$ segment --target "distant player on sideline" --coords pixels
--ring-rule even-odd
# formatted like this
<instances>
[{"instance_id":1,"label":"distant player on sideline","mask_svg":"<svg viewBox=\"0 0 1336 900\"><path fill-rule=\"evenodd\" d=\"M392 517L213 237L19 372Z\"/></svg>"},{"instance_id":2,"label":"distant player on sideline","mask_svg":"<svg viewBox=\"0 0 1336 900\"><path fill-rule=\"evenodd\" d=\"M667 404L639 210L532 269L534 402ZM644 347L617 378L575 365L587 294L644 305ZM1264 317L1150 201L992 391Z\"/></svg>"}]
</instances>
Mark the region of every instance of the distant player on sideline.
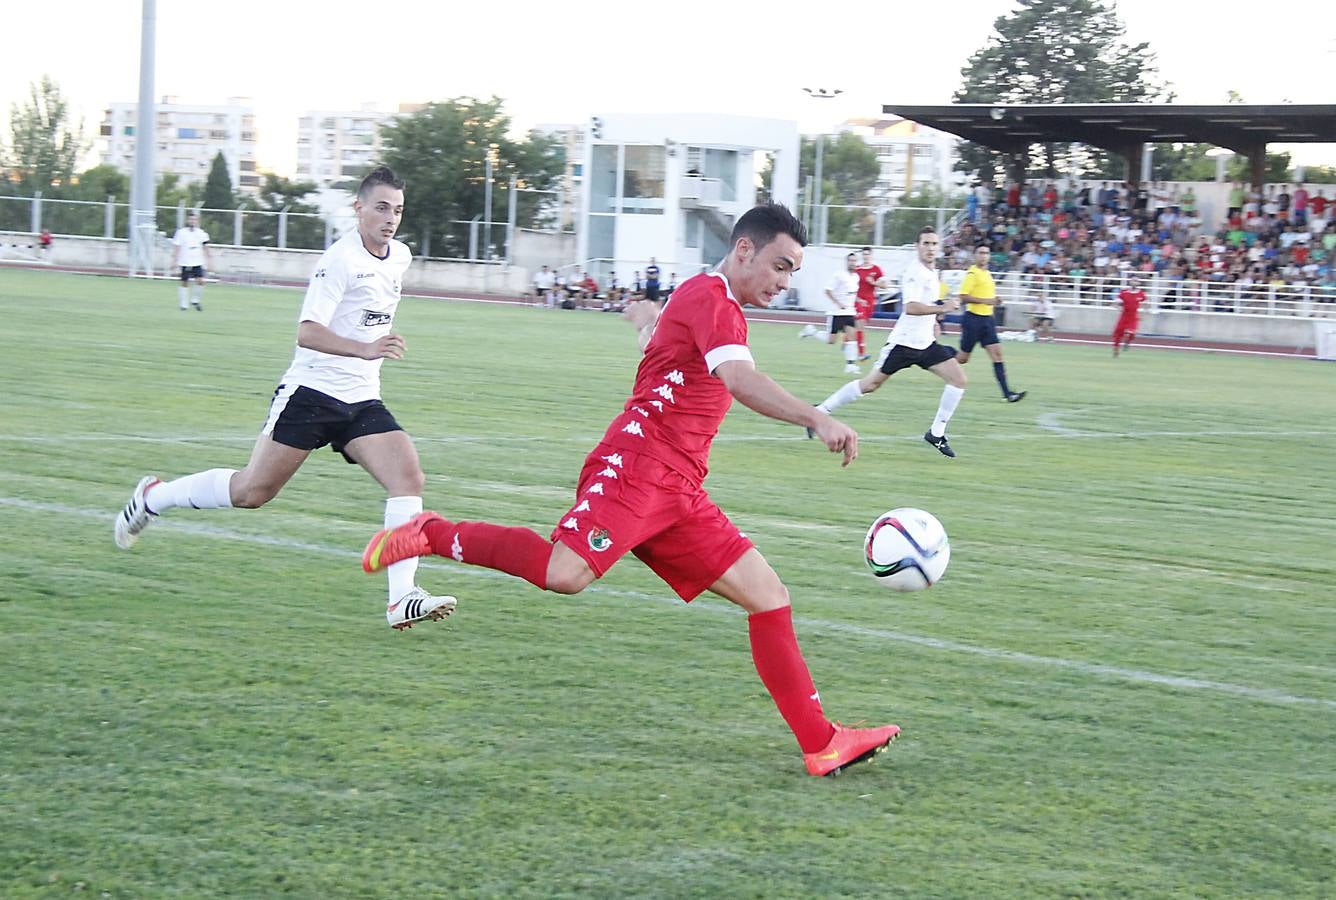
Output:
<instances>
[{"instance_id":1,"label":"distant player on sideline","mask_svg":"<svg viewBox=\"0 0 1336 900\"><path fill-rule=\"evenodd\" d=\"M176 231L172 240L175 248L173 267L179 267L180 283L178 290L179 308L183 311L187 310L189 281L194 281L193 289L189 290L189 305L202 312L202 293L206 267L212 269L213 263L208 233L199 228L199 215L193 212L188 215L186 227L180 228Z\"/></svg>"},{"instance_id":2,"label":"distant player on sideline","mask_svg":"<svg viewBox=\"0 0 1336 900\"><path fill-rule=\"evenodd\" d=\"M645 299L657 303L661 302L660 290L661 292L660 271L655 258L651 257L645 272Z\"/></svg>"},{"instance_id":3,"label":"distant player on sideline","mask_svg":"<svg viewBox=\"0 0 1336 900\"><path fill-rule=\"evenodd\" d=\"M960 346L957 359L962 365L967 363L975 344L982 345L993 363L994 375L1007 402L1018 402L1026 396L1026 391L1012 391L1009 386L994 317L994 307L997 295L995 282L988 268L990 249L985 245L981 245L974 250L973 262L961 283L958 293L965 306L961 329Z\"/></svg>"},{"instance_id":4,"label":"distant player on sideline","mask_svg":"<svg viewBox=\"0 0 1336 900\"><path fill-rule=\"evenodd\" d=\"M362 567L370 573L402 560L432 553L519 576L539 588L561 594L575 594L606 573L621 556L631 551L688 602L707 589L746 610L753 661L762 681L798 741L811 775L831 775L884 749L900 730L896 725L852 729L827 720L794 633L788 591L763 556L711 500L703 488L710 446L733 399L771 418L813 428L832 452L842 452L845 466L857 457L858 441L854 430L799 400L755 368L748 346L743 303L765 307L785 288L802 261L806 230L783 205L765 204L742 214L732 231L730 252L714 271L692 277L675 290L660 315L639 366L632 395L583 464L575 501L547 538L525 528L509 528L482 522L451 522L430 511L374 536L366 548Z\"/></svg>"},{"instance_id":5,"label":"distant player on sideline","mask_svg":"<svg viewBox=\"0 0 1336 900\"><path fill-rule=\"evenodd\" d=\"M383 360L404 358L405 340L390 329L400 298L402 278L412 259L407 246L393 238L403 216L404 184L388 167L375 169L362 180L353 206L359 226L328 248L316 264L300 314L295 357L274 393L267 419L244 470L216 468L164 483L152 475L143 477L115 521L114 540L120 549L130 549L153 518L173 508L258 508L276 496L314 450L329 444L349 462L359 464L388 491L383 520L387 527L403 523L422 510L421 495L425 480L414 444L380 400L380 370ZM386 619L396 630L452 613L456 598L432 596L415 585L417 559L390 568Z\"/></svg>"},{"instance_id":6,"label":"distant player on sideline","mask_svg":"<svg viewBox=\"0 0 1336 900\"><path fill-rule=\"evenodd\" d=\"M861 265L854 269L859 279L856 300L856 313L857 327L856 331L858 356L860 360L866 360L865 326L875 314L878 288L885 287L884 272L872 261L872 247L864 247L861 252Z\"/></svg>"},{"instance_id":7,"label":"distant player on sideline","mask_svg":"<svg viewBox=\"0 0 1336 900\"><path fill-rule=\"evenodd\" d=\"M1118 295L1122 308L1112 335L1112 352L1114 357L1118 356L1121 349L1126 350L1134 339L1139 326L1139 309L1146 299L1146 294L1141 288L1140 278L1133 276L1129 282L1129 287L1120 291Z\"/></svg>"},{"instance_id":8,"label":"distant player on sideline","mask_svg":"<svg viewBox=\"0 0 1336 900\"><path fill-rule=\"evenodd\" d=\"M916 246L916 259L909 264L901 278L903 302L901 315L892 329L872 371L861 379L849 382L815 407L829 413L874 391L899 370L916 365L935 374L945 382L937 413L924 439L946 457L956 457L946 438L946 426L964 394L967 380L954 348L935 342L936 315L954 312L959 306L954 298L939 300L941 288L938 274L933 267L939 243L935 229L929 226L921 230ZM808 437L815 436L809 427Z\"/></svg>"}]
</instances>

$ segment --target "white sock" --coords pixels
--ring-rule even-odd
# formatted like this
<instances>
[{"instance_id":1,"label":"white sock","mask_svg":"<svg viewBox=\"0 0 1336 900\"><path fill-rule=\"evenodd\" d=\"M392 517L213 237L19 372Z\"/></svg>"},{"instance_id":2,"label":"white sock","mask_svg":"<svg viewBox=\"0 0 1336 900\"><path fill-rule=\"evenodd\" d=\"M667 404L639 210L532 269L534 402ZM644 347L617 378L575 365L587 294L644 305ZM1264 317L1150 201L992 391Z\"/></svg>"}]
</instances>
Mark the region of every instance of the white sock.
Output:
<instances>
[{"instance_id":1,"label":"white sock","mask_svg":"<svg viewBox=\"0 0 1336 900\"><path fill-rule=\"evenodd\" d=\"M857 345L856 341L845 341L843 346L845 361L851 364L857 362Z\"/></svg>"},{"instance_id":2,"label":"white sock","mask_svg":"<svg viewBox=\"0 0 1336 900\"><path fill-rule=\"evenodd\" d=\"M193 303L197 304L200 302L202 295L202 285L197 283L193 285L191 292L191 299Z\"/></svg>"},{"instance_id":3,"label":"white sock","mask_svg":"<svg viewBox=\"0 0 1336 900\"><path fill-rule=\"evenodd\" d=\"M236 470L221 468L216 468L155 485L146 492L146 503L151 512L159 514L173 507L189 507L197 509L222 508L231 508L230 481Z\"/></svg>"},{"instance_id":4,"label":"white sock","mask_svg":"<svg viewBox=\"0 0 1336 900\"><path fill-rule=\"evenodd\" d=\"M952 416L965 392L963 388L959 388L948 384L944 386L938 410L929 432L935 437L945 436L947 423Z\"/></svg>"},{"instance_id":5,"label":"white sock","mask_svg":"<svg viewBox=\"0 0 1336 900\"><path fill-rule=\"evenodd\" d=\"M854 380L843 386L817 406L827 413L831 413L845 405L861 398L862 394L861 384L859 380Z\"/></svg>"},{"instance_id":6,"label":"white sock","mask_svg":"<svg viewBox=\"0 0 1336 900\"><path fill-rule=\"evenodd\" d=\"M181 309L186 309L188 306L188 301L187 288L183 285L178 288L178 293L179 305Z\"/></svg>"},{"instance_id":7,"label":"white sock","mask_svg":"<svg viewBox=\"0 0 1336 900\"><path fill-rule=\"evenodd\" d=\"M414 587L420 557L412 557L390 565L387 569L389 602L399 599ZM423 511L422 497L414 496L387 497L385 504L384 527L391 528L402 524Z\"/></svg>"}]
</instances>

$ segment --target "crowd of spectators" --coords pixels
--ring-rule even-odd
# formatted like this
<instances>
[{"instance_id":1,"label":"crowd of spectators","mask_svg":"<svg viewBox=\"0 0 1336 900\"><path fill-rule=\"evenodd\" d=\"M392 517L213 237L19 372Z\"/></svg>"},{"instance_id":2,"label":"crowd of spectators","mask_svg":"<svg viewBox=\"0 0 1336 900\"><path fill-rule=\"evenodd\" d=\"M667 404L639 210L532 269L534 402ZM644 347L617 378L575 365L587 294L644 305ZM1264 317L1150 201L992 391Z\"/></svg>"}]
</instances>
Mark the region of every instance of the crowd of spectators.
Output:
<instances>
[{"instance_id":1,"label":"crowd of spectators","mask_svg":"<svg viewBox=\"0 0 1336 900\"><path fill-rule=\"evenodd\" d=\"M644 272L636 270L629 282L623 281L613 269L602 283L593 275L584 270L572 271L570 275L545 265L533 276L532 293L539 305L568 309L595 309L611 312L621 312L629 302L646 299L664 302L677 286L679 276L673 271L665 281L655 260L651 258Z\"/></svg>"},{"instance_id":2,"label":"crowd of spectators","mask_svg":"<svg viewBox=\"0 0 1336 900\"><path fill-rule=\"evenodd\" d=\"M1312 292L1321 300L1336 301L1336 279L1331 262L1336 252L1336 199L1326 196L1323 186L1268 185L1264 191L1248 190L1238 181L1231 186L1226 214L1220 221L1203 223L1194 189L1157 182L1137 186L1104 182L1097 187L1030 181L997 188L987 184L976 186L968 199L964 224L946 239L948 264L964 269L977 245L992 249L990 268L997 272L1019 272L1034 276L1092 276L1122 280L1134 273L1159 276L1161 305L1174 305L1186 292L1173 283L1200 281L1243 289L1255 286L1282 286L1292 292Z\"/></svg>"}]
</instances>

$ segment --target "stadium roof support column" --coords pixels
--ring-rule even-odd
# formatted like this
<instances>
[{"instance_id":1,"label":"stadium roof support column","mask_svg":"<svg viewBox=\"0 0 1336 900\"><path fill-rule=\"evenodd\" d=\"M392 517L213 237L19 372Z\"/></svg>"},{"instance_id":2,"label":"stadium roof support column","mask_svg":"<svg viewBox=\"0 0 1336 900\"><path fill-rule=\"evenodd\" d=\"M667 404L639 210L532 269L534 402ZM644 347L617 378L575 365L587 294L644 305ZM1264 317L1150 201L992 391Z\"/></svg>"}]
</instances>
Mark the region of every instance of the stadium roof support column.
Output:
<instances>
[{"instance_id":1,"label":"stadium roof support column","mask_svg":"<svg viewBox=\"0 0 1336 900\"><path fill-rule=\"evenodd\" d=\"M1262 140L1238 149L1248 158L1250 177L1253 189L1261 193L1264 189L1266 174L1266 142Z\"/></svg>"},{"instance_id":2,"label":"stadium roof support column","mask_svg":"<svg viewBox=\"0 0 1336 900\"><path fill-rule=\"evenodd\" d=\"M1109 149L1112 149L1124 159L1126 175L1125 180L1132 188L1139 187L1143 176L1142 167L1144 148L1144 142L1136 142Z\"/></svg>"}]
</instances>

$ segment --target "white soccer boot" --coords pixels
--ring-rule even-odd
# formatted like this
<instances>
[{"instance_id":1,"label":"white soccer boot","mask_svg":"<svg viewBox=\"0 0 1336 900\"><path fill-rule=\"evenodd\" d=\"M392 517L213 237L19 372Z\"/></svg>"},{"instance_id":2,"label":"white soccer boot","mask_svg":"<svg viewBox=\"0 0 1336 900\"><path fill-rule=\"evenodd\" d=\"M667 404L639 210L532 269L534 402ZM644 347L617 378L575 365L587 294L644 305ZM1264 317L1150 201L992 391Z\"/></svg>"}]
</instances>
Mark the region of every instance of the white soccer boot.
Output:
<instances>
[{"instance_id":1,"label":"white soccer boot","mask_svg":"<svg viewBox=\"0 0 1336 900\"><path fill-rule=\"evenodd\" d=\"M421 588L415 586L396 601L386 605L386 616L388 624L396 630L411 628L414 624L424 621L434 621L442 619L454 612L458 600L452 596L433 596Z\"/></svg>"},{"instance_id":2,"label":"white soccer boot","mask_svg":"<svg viewBox=\"0 0 1336 900\"><path fill-rule=\"evenodd\" d=\"M153 515L146 506L145 496L149 488L160 483L160 479L152 475L146 475L137 484L130 499L116 517L114 527L114 537L116 546L125 551L134 546L142 532L152 520Z\"/></svg>"}]
</instances>

